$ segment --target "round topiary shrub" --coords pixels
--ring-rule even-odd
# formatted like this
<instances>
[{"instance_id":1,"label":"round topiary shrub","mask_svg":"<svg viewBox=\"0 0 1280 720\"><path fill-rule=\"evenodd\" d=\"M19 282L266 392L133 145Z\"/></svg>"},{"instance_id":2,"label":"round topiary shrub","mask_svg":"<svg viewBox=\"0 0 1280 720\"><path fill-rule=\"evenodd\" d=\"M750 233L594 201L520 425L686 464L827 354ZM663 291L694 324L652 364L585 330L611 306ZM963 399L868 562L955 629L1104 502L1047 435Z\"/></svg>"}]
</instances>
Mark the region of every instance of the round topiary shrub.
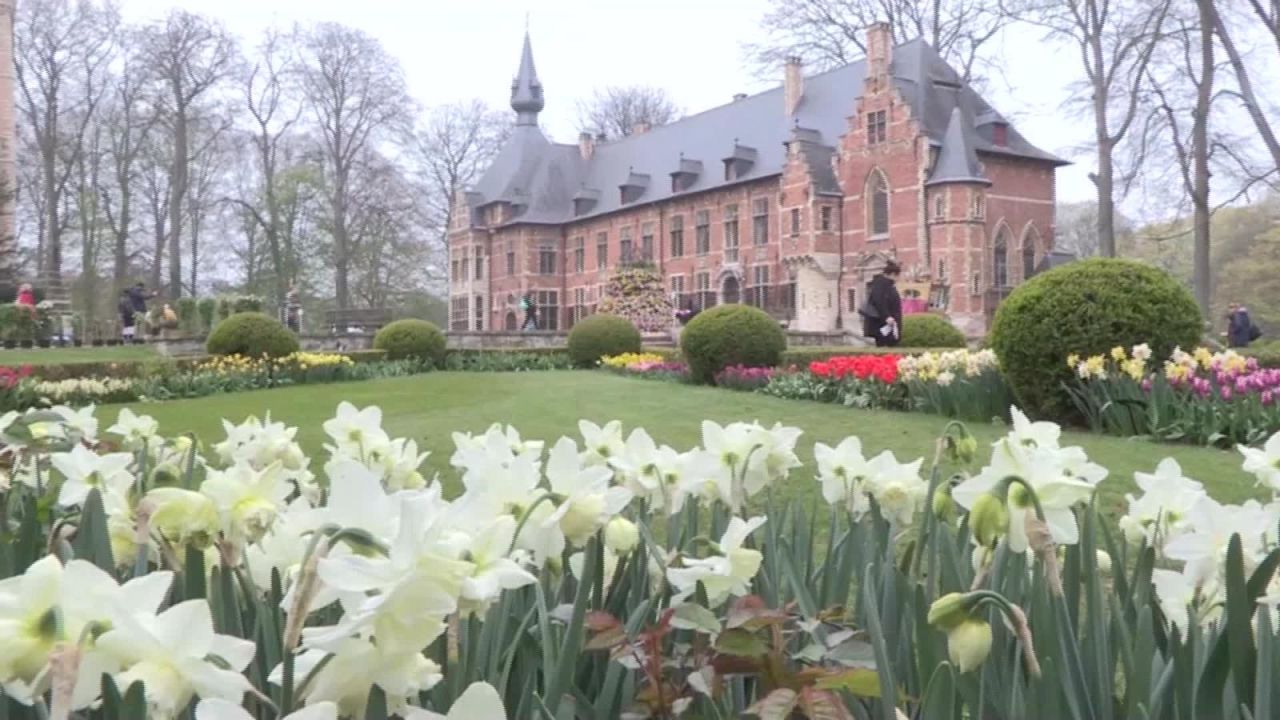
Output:
<instances>
[{"instance_id":1,"label":"round topiary shrub","mask_svg":"<svg viewBox=\"0 0 1280 720\"><path fill-rule=\"evenodd\" d=\"M207 352L214 355L242 355L250 357L282 357L298 351L299 345L297 338L277 320L262 313L248 312L233 314L218 324L209 335L206 345Z\"/></svg>"},{"instance_id":2,"label":"round topiary shrub","mask_svg":"<svg viewBox=\"0 0 1280 720\"><path fill-rule=\"evenodd\" d=\"M907 348L966 348L966 339L963 333L944 317L933 314L913 314L904 316L900 346Z\"/></svg>"},{"instance_id":3,"label":"round topiary shrub","mask_svg":"<svg viewBox=\"0 0 1280 720\"><path fill-rule=\"evenodd\" d=\"M726 367L734 365L757 366L777 366L786 350L786 336L776 320L757 308L738 304L718 306L699 313L685 327L681 335L681 346L692 380L701 383L712 383L716 373Z\"/></svg>"},{"instance_id":4,"label":"round topiary shrub","mask_svg":"<svg viewBox=\"0 0 1280 720\"><path fill-rule=\"evenodd\" d=\"M568 351L571 359L575 365L583 367L594 366L602 357L630 353L638 353L641 348L641 335L631 321L623 317L607 314L594 314L577 323L570 332L568 339Z\"/></svg>"},{"instance_id":5,"label":"round topiary shrub","mask_svg":"<svg viewBox=\"0 0 1280 720\"><path fill-rule=\"evenodd\" d=\"M1175 347L1192 348L1200 341L1203 327L1199 308L1189 291L1165 271L1139 262L1114 259L1090 259L1065 265L1037 276L1013 291L997 310L990 334L992 349L996 352L1008 383L1021 407L1037 416L1059 420L1071 420L1076 414L1064 386L1073 377L1065 359L1073 353L1085 356L1108 353L1112 348L1148 344L1157 360L1166 357Z\"/></svg>"},{"instance_id":6,"label":"round topiary shrub","mask_svg":"<svg viewBox=\"0 0 1280 720\"><path fill-rule=\"evenodd\" d=\"M446 344L445 336L437 326L430 322L418 319L401 319L393 322L381 328L374 337L373 349L385 351L389 360L416 359L440 366L444 359Z\"/></svg>"}]
</instances>

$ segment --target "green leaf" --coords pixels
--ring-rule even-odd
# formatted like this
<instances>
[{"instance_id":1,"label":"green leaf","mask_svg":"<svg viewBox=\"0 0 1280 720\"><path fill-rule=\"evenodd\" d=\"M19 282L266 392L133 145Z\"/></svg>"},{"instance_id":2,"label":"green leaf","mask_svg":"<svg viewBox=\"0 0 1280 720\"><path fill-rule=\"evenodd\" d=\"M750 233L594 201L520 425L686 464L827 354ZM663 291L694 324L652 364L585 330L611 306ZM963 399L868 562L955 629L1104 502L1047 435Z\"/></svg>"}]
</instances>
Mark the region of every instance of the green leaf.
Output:
<instances>
[{"instance_id":1,"label":"green leaf","mask_svg":"<svg viewBox=\"0 0 1280 720\"><path fill-rule=\"evenodd\" d=\"M702 606L695 603L686 603L676 608L673 615L672 622L673 627L711 634L719 633L721 629L720 622L714 613Z\"/></svg>"},{"instance_id":2,"label":"green leaf","mask_svg":"<svg viewBox=\"0 0 1280 720\"><path fill-rule=\"evenodd\" d=\"M744 657L758 657L764 655L768 652L768 648L764 641L749 631L735 628L725 631L718 636L715 643L715 650L722 654Z\"/></svg>"},{"instance_id":3,"label":"green leaf","mask_svg":"<svg viewBox=\"0 0 1280 720\"><path fill-rule=\"evenodd\" d=\"M1236 696L1240 700L1252 704L1254 696L1254 675L1256 668L1256 649L1254 645L1252 621L1256 604L1256 596L1252 596L1251 587L1246 583L1244 561L1241 540L1239 534L1233 534L1228 546L1226 568L1226 636L1230 652L1230 665ZM1265 579L1270 581L1270 572Z\"/></svg>"},{"instance_id":4,"label":"green leaf","mask_svg":"<svg viewBox=\"0 0 1280 720\"><path fill-rule=\"evenodd\" d=\"M183 567L183 584L184 600L207 598L206 577L204 559L204 553L200 550L191 545L187 545L185 551L185 559Z\"/></svg>"},{"instance_id":5,"label":"green leaf","mask_svg":"<svg viewBox=\"0 0 1280 720\"><path fill-rule=\"evenodd\" d=\"M858 697L871 698L880 698L882 692L877 671L870 668L854 668L820 678L815 683L815 687L828 690L845 690Z\"/></svg>"},{"instance_id":6,"label":"green leaf","mask_svg":"<svg viewBox=\"0 0 1280 720\"><path fill-rule=\"evenodd\" d=\"M939 664L933 673L929 681L921 704L919 717L934 720L944 720L955 717L958 709L955 682L955 671L948 661Z\"/></svg>"},{"instance_id":7,"label":"green leaf","mask_svg":"<svg viewBox=\"0 0 1280 720\"><path fill-rule=\"evenodd\" d=\"M883 630L880 621L880 614L872 583L863 581L862 586L863 601L865 605L866 624L874 649L882 698L893 698L897 696L896 685L891 658L889 654ZM897 720L896 709L891 702L880 702L881 715L884 720ZM872 577L873 566L869 563L864 578Z\"/></svg>"},{"instance_id":8,"label":"green leaf","mask_svg":"<svg viewBox=\"0 0 1280 720\"><path fill-rule=\"evenodd\" d=\"M365 720L389 720L390 716L387 705L387 699L382 689L375 684L371 689L368 698L365 714Z\"/></svg>"},{"instance_id":9,"label":"green leaf","mask_svg":"<svg viewBox=\"0 0 1280 720\"><path fill-rule=\"evenodd\" d=\"M91 562L106 572L114 573L115 565L109 537L107 519L100 491L96 488L91 490L81 508L79 525L72 546L76 557Z\"/></svg>"}]
</instances>

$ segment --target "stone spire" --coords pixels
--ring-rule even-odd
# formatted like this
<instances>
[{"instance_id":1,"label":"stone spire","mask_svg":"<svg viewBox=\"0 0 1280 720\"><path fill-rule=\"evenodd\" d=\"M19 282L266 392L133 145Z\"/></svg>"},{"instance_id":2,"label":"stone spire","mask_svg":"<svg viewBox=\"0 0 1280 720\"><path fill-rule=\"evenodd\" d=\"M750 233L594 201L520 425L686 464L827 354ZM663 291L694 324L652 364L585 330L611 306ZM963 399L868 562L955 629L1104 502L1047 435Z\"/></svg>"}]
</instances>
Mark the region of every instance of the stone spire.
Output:
<instances>
[{"instance_id":1,"label":"stone spire","mask_svg":"<svg viewBox=\"0 0 1280 720\"><path fill-rule=\"evenodd\" d=\"M512 84L511 99L511 107L517 112L517 125L529 125L536 126L538 113L544 108L543 88L537 77L528 32L524 38L522 53L518 72Z\"/></svg>"},{"instance_id":2,"label":"stone spire","mask_svg":"<svg viewBox=\"0 0 1280 720\"><path fill-rule=\"evenodd\" d=\"M15 283L16 245L14 211L16 187L16 129L14 112L15 102L14 50L13 33L16 0L0 0L0 284L11 284Z\"/></svg>"},{"instance_id":3,"label":"stone spire","mask_svg":"<svg viewBox=\"0 0 1280 720\"><path fill-rule=\"evenodd\" d=\"M990 180L985 177L973 146L971 132L966 131L962 112L958 106L952 111L935 166L926 185L932 185L955 182L991 185Z\"/></svg>"}]
</instances>

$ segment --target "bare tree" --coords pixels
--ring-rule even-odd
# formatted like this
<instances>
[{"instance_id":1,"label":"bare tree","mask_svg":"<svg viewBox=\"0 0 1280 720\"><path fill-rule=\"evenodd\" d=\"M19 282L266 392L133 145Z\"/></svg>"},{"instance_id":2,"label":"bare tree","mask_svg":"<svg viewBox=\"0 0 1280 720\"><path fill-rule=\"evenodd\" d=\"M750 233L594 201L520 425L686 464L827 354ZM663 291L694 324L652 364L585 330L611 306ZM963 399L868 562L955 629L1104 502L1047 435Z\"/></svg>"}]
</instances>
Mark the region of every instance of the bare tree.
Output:
<instances>
[{"instance_id":1,"label":"bare tree","mask_svg":"<svg viewBox=\"0 0 1280 720\"><path fill-rule=\"evenodd\" d=\"M117 292L126 285L134 253L129 246L130 233L135 222L134 215L135 189L138 182L138 159L156 122L156 115L146 100L136 60L127 59L104 103L102 123L108 128L107 147L110 181L101 183L98 187L102 210L112 237L112 279L114 288Z\"/></svg>"},{"instance_id":2,"label":"bare tree","mask_svg":"<svg viewBox=\"0 0 1280 720\"><path fill-rule=\"evenodd\" d=\"M611 86L595 90L590 98L578 103L578 125L581 132L608 138L627 137L641 127L651 127L666 124L679 118L681 110L664 90L654 87L636 85L632 86Z\"/></svg>"},{"instance_id":3,"label":"bare tree","mask_svg":"<svg viewBox=\"0 0 1280 720\"><path fill-rule=\"evenodd\" d=\"M1230 93L1238 99L1247 112L1257 131L1258 135L1271 159L1271 172L1280 169L1280 144L1273 123L1255 88L1253 74L1250 69L1250 61L1239 48L1235 40L1236 32L1224 18L1222 13L1213 3L1199 3L1201 11L1210 23L1228 57L1238 88ZM1258 33L1265 35L1276 47L1276 52L1280 53L1280 0L1248 0L1249 11L1243 15L1241 34ZM1280 60L1280 55L1266 52L1262 61L1270 65L1265 68L1254 67L1264 77L1274 77L1276 60Z\"/></svg>"},{"instance_id":4,"label":"bare tree","mask_svg":"<svg viewBox=\"0 0 1280 720\"><path fill-rule=\"evenodd\" d=\"M459 192L474 184L501 148L510 132L509 115L494 110L478 99L441 106L432 111L423 127L417 132L415 150L418 175L427 190L423 208L427 225L433 229L442 248L452 222L455 203Z\"/></svg>"},{"instance_id":5,"label":"bare tree","mask_svg":"<svg viewBox=\"0 0 1280 720\"><path fill-rule=\"evenodd\" d=\"M234 40L221 25L205 17L176 9L163 21L147 27L143 35L142 57L149 67L160 90L157 94L161 117L173 148L168 213L169 294L173 299L181 296L183 287L181 241L185 214L189 214L191 151L191 123L197 101L233 71L236 49Z\"/></svg>"},{"instance_id":6,"label":"bare tree","mask_svg":"<svg viewBox=\"0 0 1280 720\"><path fill-rule=\"evenodd\" d=\"M188 269L188 289L193 296L198 295L201 260L205 257L202 242L202 234L208 218L217 213L222 205L220 189L232 155L232 150L228 143L231 124L231 113L222 108L216 108L193 118L191 125L192 153L190 166L191 170L188 185L187 202L189 226L188 247L190 261Z\"/></svg>"},{"instance_id":7,"label":"bare tree","mask_svg":"<svg viewBox=\"0 0 1280 720\"><path fill-rule=\"evenodd\" d=\"M1118 194L1122 196L1141 167L1142 155L1133 152L1126 157L1136 161L1128 168L1117 168L1117 147L1125 140L1139 115L1142 84L1163 30L1164 23L1170 7L1170 0L1156 0L1141 4L1119 0L1014 0L1005 4L1006 11L1048 29L1052 36L1069 40L1078 51L1085 80L1075 98L1093 120L1097 170L1089 175L1097 194L1097 236L1100 255L1111 257L1116 255L1115 205Z\"/></svg>"},{"instance_id":8,"label":"bare tree","mask_svg":"<svg viewBox=\"0 0 1280 720\"><path fill-rule=\"evenodd\" d=\"M336 301L339 308L348 308L351 302L350 276L352 259L360 241L350 228L353 205L352 188L353 174L366 152L407 132L407 116L412 107L399 63L385 51L377 40L358 30L331 23L322 23L308 30L301 39L302 59L300 72L304 101L318 126L327 198L329 230L333 241L332 256Z\"/></svg>"},{"instance_id":9,"label":"bare tree","mask_svg":"<svg viewBox=\"0 0 1280 720\"><path fill-rule=\"evenodd\" d=\"M763 75L773 78L788 56L799 56L809 63L824 69L847 64L866 54L865 29L875 22L888 21L895 43L923 37L968 82L976 79L992 41L1013 19L988 0L778 0L770 0L770 7L760 24L767 36L766 42L745 47L758 64Z\"/></svg>"},{"instance_id":10,"label":"bare tree","mask_svg":"<svg viewBox=\"0 0 1280 720\"><path fill-rule=\"evenodd\" d=\"M18 250L18 217L16 211L16 201L19 189L16 155L18 138L13 106L15 92L13 33L15 9L15 0L0 0L0 282L12 284L15 279Z\"/></svg>"},{"instance_id":11,"label":"bare tree","mask_svg":"<svg viewBox=\"0 0 1280 720\"><path fill-rule=\"evenodd\" d=\"M265 252L270 260L273 283L272 293L277 304L282 304L292 280L284 245L284 210L279 196L281 149L301 115L301 107L291 96L290 76L295 69L296 57L290 38L270 29L264 36L245 78L242 87L246 109L251 120L249 135L253 151L253 160L259 180L249 193L232 200L257 228L253 232L246 227L246 238L250 241L249 256L256 259L255 245L261 229L261 239L265 244Z\"/></svg>"},{"instance_id":12,"label":"bare tree","mask_svg":"<svg viewBox=\"0 0 1280 720\"><path fill-rule=\"evenodd\" d=\"M45 272L51 282L60 283L63 254L62 235L70 222L63 197L83 151L84 134L96 117L95 109L103 94L106 68L115 51L112 40L120 20L116 6L81 0L26 0L18 5L14 33L20 112L33 137L41 163L40 185L45 212L39 269Z\"/></svg>"},{"instance_id":13,"label":"bare tree","mask_svg":"<svg viewBox=\"0 0 1280 720\"><path fill-rule=\"evenodd\" d=\"M1203 314L1209 313L1212 296L1211 279L1211 207L1210 166L1215 148L1210 131L1210 116L1215 95L1213 88L1216 70L1211 10L1207 8L1214 0L1196 0L1196 15L1183 17L1170 16L1172 26L1168 34L1166 62L1148 67L1146 75L1152 97L1153 117L1149 127L1166 138L1173 155L1178 176L1192 208L1193 248L1193 291Z\"/></svg>"}]
</instances>

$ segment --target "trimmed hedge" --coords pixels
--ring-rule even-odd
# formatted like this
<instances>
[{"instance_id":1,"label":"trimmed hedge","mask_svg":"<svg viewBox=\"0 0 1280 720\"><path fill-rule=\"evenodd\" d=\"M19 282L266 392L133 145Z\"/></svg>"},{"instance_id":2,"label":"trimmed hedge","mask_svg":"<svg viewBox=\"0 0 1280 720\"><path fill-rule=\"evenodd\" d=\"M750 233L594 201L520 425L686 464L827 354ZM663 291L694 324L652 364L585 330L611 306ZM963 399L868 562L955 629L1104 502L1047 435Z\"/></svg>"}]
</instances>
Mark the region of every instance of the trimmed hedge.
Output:
<instances>
[{"instance_id":1,"label":"trimmed hedge","mask_svg":"<svg viewBox=\"0 0 1280 720\"><path fill-rule=\"evenodd\" d=\"M621 316L599 313L590 316L577 323L570 332L568 338L568 353L574 364L580 367L591 367L596 365L602 357L641 351L641 334L630 320Z\"/></svg>"},{"instance_id":2,"label":"trimmed hedge","mask_svg":"<svg viewBox=\"0 0 1280 720\"><path fill-rule=\"evenodd\" d=\"M436 325L424 320L410 318L394 321L383 327L376 333L373 343L375 349L384 350L389 360L415 359L440 366L444 359L446 344L445 336Z\"/></svg>"},{"instance_id":3,"label":"trimmed hedge","mask_svg":"<svg viewBox=\"0 0 1280 720\"><path fill-rule=\"evenodd\" d=\"M1007 381L1021 407L1036 416L1063 421L1074 420L1077 414L1064 385L1073 377L1065 359L1073 353L1083 356L1108 353L1112 348L1148 344L1156 358L1166 358L1175 347L1194 348L1204 332L1201 315L1191 293L1169 274L1153 266L1129 260L1095 258L1071 263L1036 276L1013 291L998 308L990 334L992 347L998 356Z\"/></svg>"},{"instance_id":4,"label":"trimmed hedge","mask_svg":"<svg viewBox=\"0 0 1280 720\"><path fill-rule=\"evenodd\" d=\"M962 332L941 315L931 314L914 314L904 316L900 348L966 348L966 338Z\"/></svg>"},{"instance_id":5,"label":"trimmed hedge","mask_svg":"<svg viewBox=\"0 0 1280 720\"><path fill-rule=\"evenodd\" d=\"M776 320L758 308L737 304L715 306L698 314L690 321L681 334L681 346L693 382L712 383L716 374L726 367L734 365L759 366L778 366L786 349L786 335Z\"/></svg>"},{"instance_id":6,"label":"trimmed hedge","mask_svg":"<svg viewBox=\"0 0 1280 720\"><path fill-rule=\"evenodd\" d=\"M218 324L209 335L205 348L212 355L242 355L252 357L281 357L299 351L298 338L277 320L259 312L235 313Z\"/></svg>"}]
</instances>

